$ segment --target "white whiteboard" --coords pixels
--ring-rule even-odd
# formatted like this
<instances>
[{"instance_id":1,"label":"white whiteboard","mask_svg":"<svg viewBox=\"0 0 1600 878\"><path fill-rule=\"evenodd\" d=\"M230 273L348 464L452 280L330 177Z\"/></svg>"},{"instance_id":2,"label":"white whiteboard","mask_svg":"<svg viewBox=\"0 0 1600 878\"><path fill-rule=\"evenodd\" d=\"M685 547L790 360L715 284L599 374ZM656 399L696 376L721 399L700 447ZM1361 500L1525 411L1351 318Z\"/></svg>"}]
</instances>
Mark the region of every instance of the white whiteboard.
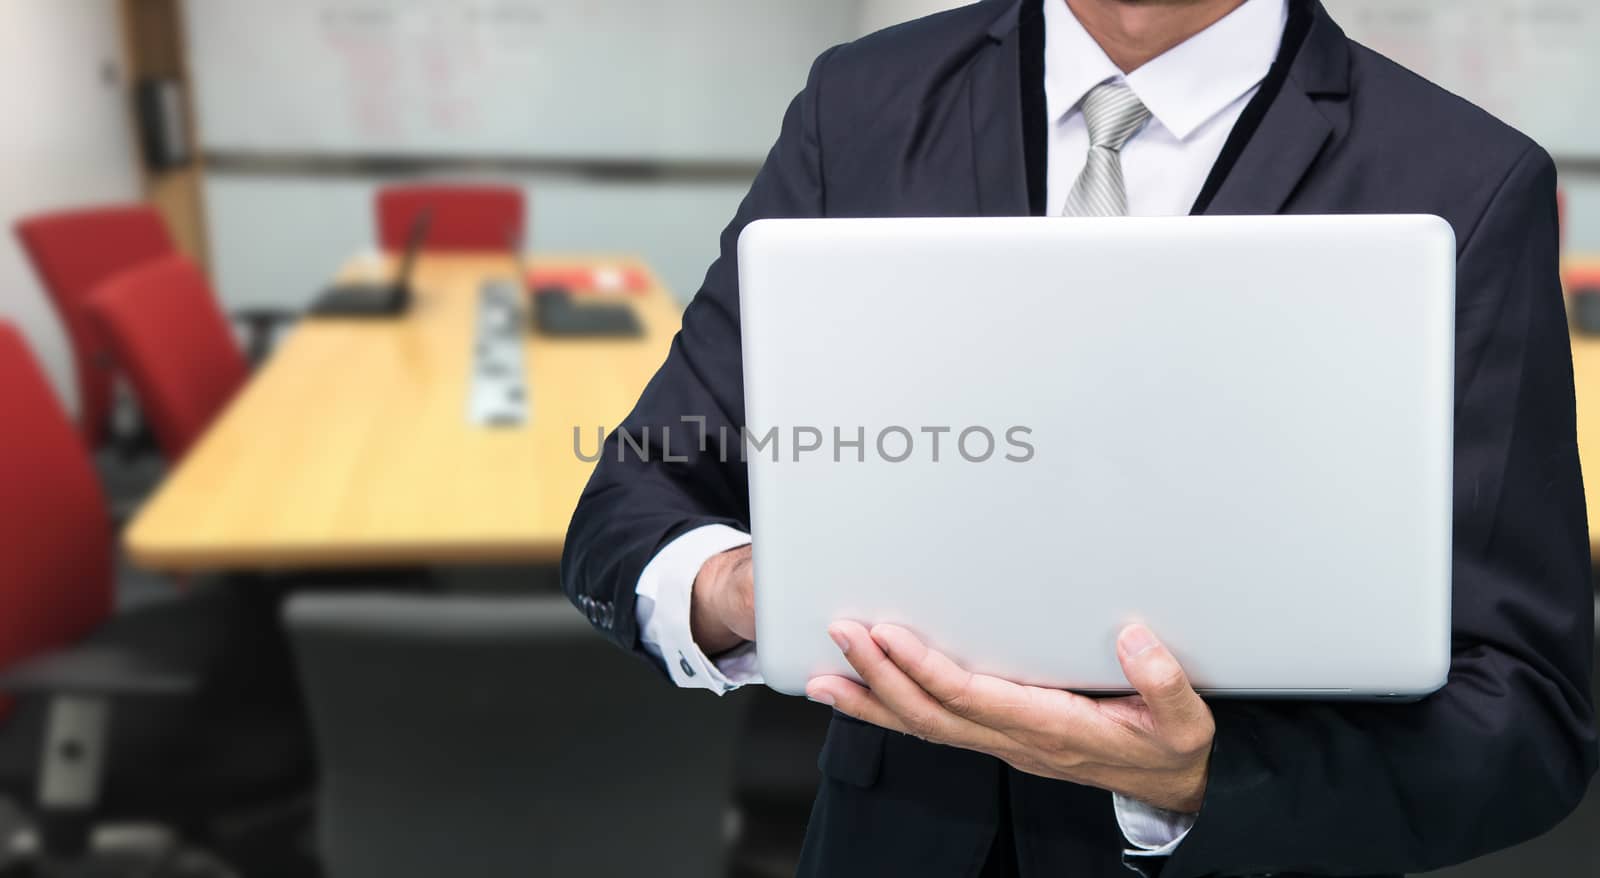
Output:
<instances>
[{"instance_id":1,"label":"white whiteboard","mask_svg":"<svg viewBox=\"0 0 1600 878\"><path fill-rule=\"evenodd\" d=\"M209 150L666 160L759 160L772 141L782 109L803 83L808 64L823 48L905 15L957 4L942 0L493 0L194 0L185 7L202 145ZM1600 0L1324 0L1348 35L1474 102L1531 135L1560 158L1600 158Z\"/></svg>"},{"instance_id":2,"label":"white whiteboard","mask_svg":"<svg viewBox=\"0 0 1600 878\"><path fill-rule=\"evenodd\" d=\"M1600 0L1324 0L1325 6L1349 36L1473 102L1532 137L1558 158L1589 159L1600 157Z\"/></svg>"},{"instance_id":3,"label":"white whiteboard","mask_svg":"<svg viewBox=\"0 0 1600 878\"><path fill-rule=\"evenodd\" d=\"M197 0L186 5L187 36L201 142L206 150L309 153L482 156L571 159L756 161L775 139L784 108L803 85L811 62L823 49L857 36L861 0Z\"/></svg>"}]
</instances>

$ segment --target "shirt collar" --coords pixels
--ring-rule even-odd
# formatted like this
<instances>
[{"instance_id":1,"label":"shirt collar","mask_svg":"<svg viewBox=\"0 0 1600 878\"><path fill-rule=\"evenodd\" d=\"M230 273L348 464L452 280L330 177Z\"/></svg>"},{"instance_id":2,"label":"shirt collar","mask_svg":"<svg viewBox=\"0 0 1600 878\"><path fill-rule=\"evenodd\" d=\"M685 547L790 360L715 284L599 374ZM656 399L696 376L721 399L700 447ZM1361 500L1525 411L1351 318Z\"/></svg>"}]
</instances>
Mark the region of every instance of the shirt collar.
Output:
<instances>
[{"instance_id":1,"label":"shirt collar","mask_svg":"<svg viewBox=\"0 0 1600 878\"><path fill-rule=\"evenodd\" d=\"M1045 58L1045 93L1048 118L1054 125L1075 109L1090 89L1107 80L1124 80L1163 127L1181 141L1264 80L1278 52L1287 18L1287 0L1249 0L1198 34L1124 76L1077 19L1064 0L1043 0L1046 39Z\"/></svg>"}]
</instances>

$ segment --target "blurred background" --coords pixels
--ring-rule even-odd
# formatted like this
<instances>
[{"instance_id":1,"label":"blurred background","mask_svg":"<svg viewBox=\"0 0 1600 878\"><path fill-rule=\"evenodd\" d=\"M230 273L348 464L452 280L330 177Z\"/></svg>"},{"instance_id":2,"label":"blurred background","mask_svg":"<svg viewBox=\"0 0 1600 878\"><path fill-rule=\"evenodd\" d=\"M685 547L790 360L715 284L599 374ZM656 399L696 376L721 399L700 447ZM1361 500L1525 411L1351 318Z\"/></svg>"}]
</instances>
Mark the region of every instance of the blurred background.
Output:
<instances>
[{"instance_id":1,"label":"blurred background","mask_svg":"<svg viewBox=\"0 0 1600 878\"><path fill-rule=\"evenodd\" d=\"M590 466L573 455L570 429L614 426L650 376L814 57L828 46L959 3L901 0L0 0L0 219L17 231L0 242L0 388L9 433L0 446L0 688L0 832L0 869L64 874L329 875L785 875L793 872L828 712L763 691L682 694L594 634L612 608L571 608L555 582L562 531ZM1325 0L1350 35L1492 111L1543 143L1560 169L1569 293L1600 292L1600 13L1592 0ZM1600 807L1594 797L1553 834L1449 875L1599 874ZM404 324L305 320L305 312L334 281L392 287ZM1574 332L1584 460L1600 437L1600 343ZM537 289L540 344L511 333L524 285ZM409 276L398 266L413 235L422 253Z\"/></svg>"}]
</instances>

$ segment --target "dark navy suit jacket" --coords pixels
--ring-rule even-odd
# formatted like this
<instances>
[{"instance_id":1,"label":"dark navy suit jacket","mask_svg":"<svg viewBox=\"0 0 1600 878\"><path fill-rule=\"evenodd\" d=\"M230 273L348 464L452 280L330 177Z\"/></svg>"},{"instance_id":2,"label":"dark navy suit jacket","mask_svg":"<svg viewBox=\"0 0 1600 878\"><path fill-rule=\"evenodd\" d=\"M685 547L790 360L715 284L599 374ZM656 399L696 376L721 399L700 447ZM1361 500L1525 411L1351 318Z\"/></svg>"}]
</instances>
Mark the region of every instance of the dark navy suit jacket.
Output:
<instances>
[{"instance_id":1,"label":"dark navy suit jacket","mask_svg":"<svg viewBox=\"0 0 1600 878\"><path fill-rule=\"evenodd\" d=\"M1258 873L1364 874L1427 870L1509 845L1548 829L1578 802L1597 763L1590 681L1593 631L1589 550L1575 434L1570 352L1558 274L1555 170L1546 151L1494 118L1348 39L1315 0L1295 0L1282 56L1241 120L1196 208L1210 214L1430 213L1450 222L1458 240L1453 663L1447 686L1418 704L1215 701L1217 735L1203 807L1193 830L1164 867L1167 878ZM882 32L823 54L784 119L780 136L732 223L666 361L620 429L652 449L650 464L617 452L615 434L576 511L562 562L565 589L603 632L625 649L639 650L632 599L640 571L664 543L710 522L748 528L746 469L694 451L700 432L679 416L704 415L710 430L744 425L735 240L747 222L763 217L1027 215L1042 205L1043 109L1030 95L1042 65L1037 0L989 0ZM824 777L808 832L802 874L833 876L973 876L989 851L1005 790L1023 875L1125 875L1109 793L1012 771L987 756L942 748L835 716L820 761ZM662 462L661 431L671 431L671 452L687 462Z\"/></svg>"}]
</instances>

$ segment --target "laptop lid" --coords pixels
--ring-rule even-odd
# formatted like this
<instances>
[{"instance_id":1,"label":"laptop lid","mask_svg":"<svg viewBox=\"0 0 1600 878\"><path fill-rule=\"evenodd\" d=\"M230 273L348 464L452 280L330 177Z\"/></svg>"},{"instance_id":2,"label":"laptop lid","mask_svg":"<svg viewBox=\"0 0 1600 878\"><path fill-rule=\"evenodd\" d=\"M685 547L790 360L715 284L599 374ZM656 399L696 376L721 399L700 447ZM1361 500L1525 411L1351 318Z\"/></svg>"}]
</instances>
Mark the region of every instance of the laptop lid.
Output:
<instances>
[{"instance_id":1,"label":"laptop lid","mask_svg":"<svg viewBox=\"0 0 1600 878\"><path fill-rule=\"evenodd\" d=\"M1126 691L1113 644L1123 625L1142 620L1170 645L1201 690L1236 695L1415 696L1441 685L1449 665L1454 261L1453 231L1435 216L769 220L750 224L739 243L745 393L749 465L759 659L770 686L795 694L817 673L851 673L824 630L833 618L902 623L971 669L1029 683L1093 691Z\"/></svg>"},{"instance_id":2,"label":"laptop lid","mask_svg":"<svg viewBox=\"0 0 1600 878\"><path fill-rule=\"evenodd\" d=\"M400 304L408 302L412 293L411 283L417 261L424 246L432 223L432 208L424 207L415 215L408 233L408 238L394 286L392 294Z\"/></svg>"}]
</instances>

